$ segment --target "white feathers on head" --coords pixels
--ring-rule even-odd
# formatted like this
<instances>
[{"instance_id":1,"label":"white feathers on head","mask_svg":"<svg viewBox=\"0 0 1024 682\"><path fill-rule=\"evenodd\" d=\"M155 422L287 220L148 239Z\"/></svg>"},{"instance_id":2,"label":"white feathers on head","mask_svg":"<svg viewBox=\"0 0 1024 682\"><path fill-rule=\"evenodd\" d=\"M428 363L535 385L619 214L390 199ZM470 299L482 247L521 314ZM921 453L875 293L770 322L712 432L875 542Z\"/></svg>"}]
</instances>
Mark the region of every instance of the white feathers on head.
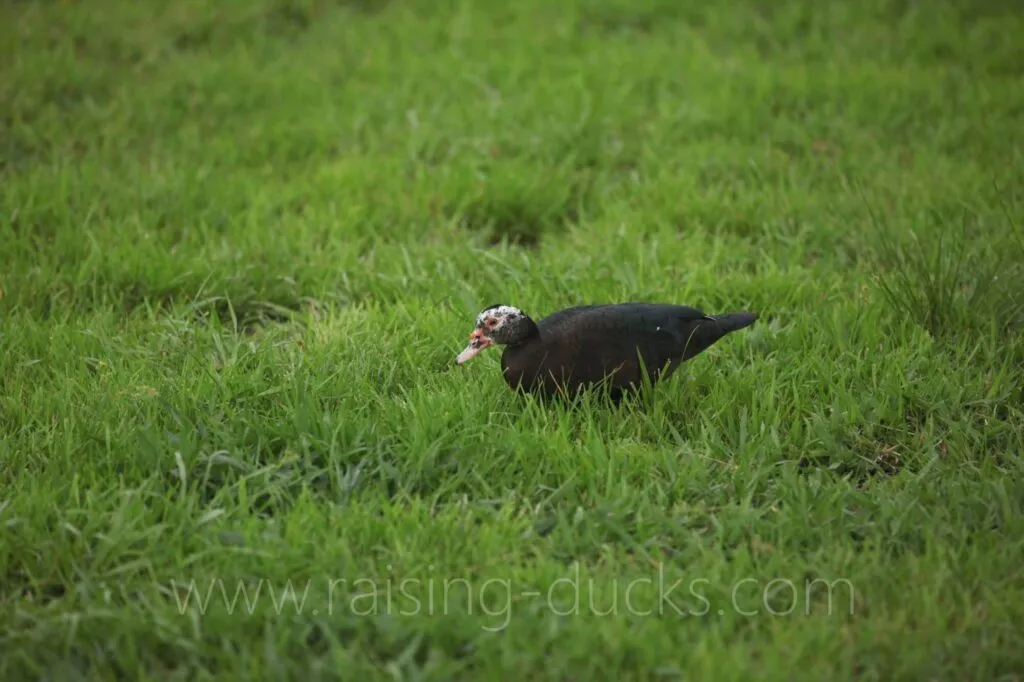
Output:
<instances>
[{"instance_id":1,"label":"white feathers on head","mask_svg":"<svg viewBox=\"0 0 1024 682\"><path fill-rule=\"evenodd\" d=\"M524 317L525 315L521 310L513 306L505 305L498 305L486 309L479 314L476 320L477 327L482 327L486 319L492 317L496 319L500 322L507 318Z\"/></svg>"}]
</instances>

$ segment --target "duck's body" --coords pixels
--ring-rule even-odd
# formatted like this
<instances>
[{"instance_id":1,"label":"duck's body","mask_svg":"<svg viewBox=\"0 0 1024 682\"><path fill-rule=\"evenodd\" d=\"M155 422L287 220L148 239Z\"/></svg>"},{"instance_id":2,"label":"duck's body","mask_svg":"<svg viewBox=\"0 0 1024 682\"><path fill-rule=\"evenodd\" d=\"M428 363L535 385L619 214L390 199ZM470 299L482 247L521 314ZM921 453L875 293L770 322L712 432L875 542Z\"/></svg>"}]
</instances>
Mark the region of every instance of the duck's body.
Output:
<instances>
[{"instance_id":1,"label":"duck's body","mask_svg":"<svg viewBox=\"0 0 1024 682\"><path fill-rule=\"evenodd\" d=\"M618 400L625 392L638 389L644 384L646 375L651 385L668 378L685 361L702 352L729 333L748 326L758 319L756 314L744 312L710 316L695 308L680 305L631 302L580 306L561 310L535 323L521 311L510 306L492 306L481 313L470 344L457 359L460 364L494 343L506 345L501 361L504 377L510 387L545 395L568 394L606 382L611 398Z\"/></svg>"}]
</instances>

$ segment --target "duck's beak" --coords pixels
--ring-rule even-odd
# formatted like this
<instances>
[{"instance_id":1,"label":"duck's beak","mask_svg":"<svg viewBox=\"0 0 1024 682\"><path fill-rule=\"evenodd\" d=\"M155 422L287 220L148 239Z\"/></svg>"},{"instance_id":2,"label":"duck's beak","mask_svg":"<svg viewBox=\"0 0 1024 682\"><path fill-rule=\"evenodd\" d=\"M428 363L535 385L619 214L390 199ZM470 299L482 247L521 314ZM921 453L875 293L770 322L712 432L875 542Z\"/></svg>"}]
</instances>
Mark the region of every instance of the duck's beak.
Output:
<instances>
[{"instance_id":1,"label":"duck's beak","mask_svg":"<svg viewBox=\"0 0 1024 682\"><path fill-rule=\"evenodd\" d=\"M492 344L491 339L484 335L483 331L477 327L470 335L470 342L462 352L456 357L456 364L460 365L470 360Z\"/></svg>"}]
</instances>

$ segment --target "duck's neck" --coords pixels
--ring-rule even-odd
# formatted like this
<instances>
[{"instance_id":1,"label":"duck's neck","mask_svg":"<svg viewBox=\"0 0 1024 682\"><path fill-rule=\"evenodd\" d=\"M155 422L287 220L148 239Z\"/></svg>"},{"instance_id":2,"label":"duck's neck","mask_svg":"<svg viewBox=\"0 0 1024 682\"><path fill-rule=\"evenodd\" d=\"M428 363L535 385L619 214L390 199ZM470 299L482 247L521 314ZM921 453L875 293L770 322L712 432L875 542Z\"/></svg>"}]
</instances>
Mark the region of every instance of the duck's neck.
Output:
<instances>
[{"instance_id":1,"label":"duck's neck","mask_svg":"<svg viewBox=\"0 0 1024 682\"><path fill-rule=\"evenodd\" d=\"M528 317L523 323L526 327L526 333L517 341L506 346L509 349L515 349L523 347L532 342L540 340L540 332L539 328L533 320Z\"/></svg>"}]
</instances>

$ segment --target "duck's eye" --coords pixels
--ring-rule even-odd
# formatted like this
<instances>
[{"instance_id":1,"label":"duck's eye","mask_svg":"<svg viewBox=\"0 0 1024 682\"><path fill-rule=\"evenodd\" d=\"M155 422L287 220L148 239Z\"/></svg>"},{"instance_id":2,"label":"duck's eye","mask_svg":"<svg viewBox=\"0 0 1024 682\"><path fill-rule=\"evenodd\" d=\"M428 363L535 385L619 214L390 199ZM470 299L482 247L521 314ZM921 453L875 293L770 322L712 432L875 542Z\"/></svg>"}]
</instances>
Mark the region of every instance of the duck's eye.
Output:
<instances>
[{"instance_id":1,"label":"duck's eye","mask_svg":"<svg viewBox=\"0 0 1024 682\"><path fill-rule=\"evenodd\" d=\"M498 321L494 318L487 318L485 322L485 323L488 328L492 328L496 326Z\"/></svg>"}]
</instances>

